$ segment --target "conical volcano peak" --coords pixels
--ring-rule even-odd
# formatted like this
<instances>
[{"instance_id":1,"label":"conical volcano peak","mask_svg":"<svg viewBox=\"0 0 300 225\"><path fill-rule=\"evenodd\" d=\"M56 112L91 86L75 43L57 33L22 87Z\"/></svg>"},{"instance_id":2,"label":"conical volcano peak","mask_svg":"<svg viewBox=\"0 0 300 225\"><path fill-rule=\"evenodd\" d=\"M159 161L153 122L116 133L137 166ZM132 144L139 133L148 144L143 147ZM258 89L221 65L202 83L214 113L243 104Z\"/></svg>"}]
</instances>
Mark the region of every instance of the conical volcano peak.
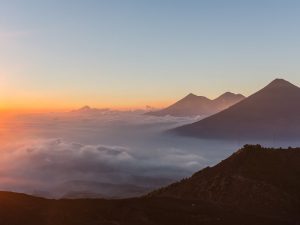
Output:
<instances>
[{"instance_id":1,"label":"conical volcano peak","mask_svg":"<svg viewBox=\"0 0 300 225\"><path fill-rule=\"evenodd\" d=\"M187 95L186 98L197 97L198 97L198 96L192 93L191 93Z\"/></svg>"},{"instance_id":2,"label":"conical volcano peak","mask_svg":"<svg viewBox=\"0 0 300 225\"><path fill-rule=\"evenodd\" d=\"M231 107L219 112L219 113L203 119L193 124L185 125L174 130L177 134L202 138L227 139L238 140L242 139L255 140L260 139L271 140L275 138L279 140L289 139L298 140L300 136L300 88L283 79L276 79L262 89L251 95L244 100L239 102Z\"/></svg>"},{"instance_id":3,"label":"conical volcano peak","mask_svg":"<svg viewBox=\"0 0 300 225\"><path fill-rule=\"evenodd\" d=\"M232 95L236 95L233 93L228 91L224 93L223 96Z\"/></svg>"},{"instance_id":4,"label":"conical volcano peak","mask_svg":"<svg viewBox=\"0 0 300 225\"><path fill-rule=\"evenodd\" d=\"M209 101L209 99L207 97L203 96L198 96L192 93L189 94L182 99L180 100L183 101L193 101L203 99L201 100Z\"/></svg>"},{"instance_id":5,"label":"conical volcano peak","mask_svg":"<svg viewBox=\"0 0 300 225\"><path fill-rule=\"evenodd\" d=\"M224 93L217 98L227 97L231 97L236 95L235 94L231 92L226 92Z\"/></svg>"},{"instance_id":6,"label":"conical volcano peak","mask_svg":"<svg viewBox=\"0 0 300 225\"><path fill-rule=\"evenodd\" d=\"M228 98L233 98L237 97L242 98L246 98L241 94L237 94L230 92L225 92L225 93L221 95L217 98L215 99Z\"/></svg>"},{"instance_id":7,"label":"conical volcano peak","mask_svg":"<svg viewBox=\"0 0 300 225\"><path fill-rule=\"evenodd\" d=\"M81 106L80 110L90 110L92 108L90 106L86 105L82 107Z\"/></svg>"},{"instance_id":8,"label":"conical volcano peak","mask_svg":"<svg viewBox=\"0 0 300 225\"><path fill-rule=\"evenodd\" d=\"M168 115L180 117L193 116L209 116L216 113L221 111L244 99L244 96L238 94L234 94L230 92L226 92L221 96L216 99L212 100L204 96L200 96L190 93L178 101L171 105L163 109L158 111L148 112L145 114L149 115L160 116L164 116Z\"/></svg>"},{"instance_id":9,"label":"conical volcano peak","mask_svg":"<svg viewBox=\"0 0 300 225\"><path fill-rule=\"evenodd\" d=\"M289 87L298 87L289 82L283 79L276 78L278 79L273 80L270 84L265 87L268 88L274 88Z\"/></svg>"}]
</instances>

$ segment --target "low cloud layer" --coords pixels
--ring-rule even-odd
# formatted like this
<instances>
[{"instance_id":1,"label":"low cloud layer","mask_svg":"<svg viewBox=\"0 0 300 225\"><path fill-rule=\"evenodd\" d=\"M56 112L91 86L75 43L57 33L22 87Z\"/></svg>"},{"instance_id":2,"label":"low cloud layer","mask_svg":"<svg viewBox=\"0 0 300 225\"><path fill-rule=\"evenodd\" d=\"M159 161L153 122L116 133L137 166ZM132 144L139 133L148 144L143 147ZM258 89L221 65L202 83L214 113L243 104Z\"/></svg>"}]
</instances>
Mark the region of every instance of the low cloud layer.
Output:
<instances>
[{"instance_id":1,"label":"low cloud layer","mask_svg":"<svg viewBox=\"0 0 300 225\"><path fill-rule=\"evenodd\" d=\"M14 137L1 145L0 170L0 189L31 193L49 197L61 197L72 193L80 196L92 193L106 197L122 197L138 195L188 176L203 167L212 164L226 155L226 151L213 152L211 148L225 148L223 144L214 147L200 141L164 135L164 130L186 123L194 122L198 118L155 117L145 116L140 112L122 112L106 110L100 111L76 112L52 114L21 115L1 127L2 133Z\"/></svg>"},{"instance_id":2,"label":"low cloud layer","mask_svg":"<svg viewBox=\"0 0 300 225\"><path fill-rule=\"evenodd\" d=\"M152 157L143 157L127 147L98 145L86 145L74 142L68 142L61 139L50 139L48 140L41 140L30 143L26 143L13 150L8 150L2 153L0 162L2 166L0 171L1 177L1 189L18 189L21 187L27 191L40 190L50 190L68 181L79 181L94 182L124 185L130 184L147 188L153 187L152 180L154 179L159 183L163 184L170 180L175 180L182 176L187 175L191 172L201 167L201 164L206 160L196 154L188 154L181 150L177 149L166 149L158 154L157 153ZM139 176L144 178L142 182L139 181Z\"/></svg>"}]
</instances>

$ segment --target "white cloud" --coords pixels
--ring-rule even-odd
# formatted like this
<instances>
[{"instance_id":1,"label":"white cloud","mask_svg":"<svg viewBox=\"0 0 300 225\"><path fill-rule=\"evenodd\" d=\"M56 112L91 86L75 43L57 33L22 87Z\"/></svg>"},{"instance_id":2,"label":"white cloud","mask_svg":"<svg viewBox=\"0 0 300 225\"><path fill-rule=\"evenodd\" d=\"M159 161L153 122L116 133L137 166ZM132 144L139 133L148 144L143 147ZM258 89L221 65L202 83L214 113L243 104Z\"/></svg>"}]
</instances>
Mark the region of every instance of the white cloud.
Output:
<instances>
[{"instance_id":1,"label":"white cloud","mask_svg":"<svg viewBox=\"0 0 300 225\"><path fill-rule=\"evenodd\" d=\"M122 146L90 145L66 141L61 139L48 139L24 143L13 150L9 149L3 151L0 160L1 167L0 172L0 187L3 189L14 189L22 187L24 191L36 189L41 191L48 190L65 182L78 180L83 181L119 184L126 184L152 186L152 184L142 184L135 179L138 177L143 177L144 181L154 179L162 181L157 185L162 185L167 179L171 180L196 169L200 167L203 158L192 154L186 154L182 151L178 149L165 149L158 155L148 156L142 157L138 154L134 153L130 148Z\"/></svg>"},{"instance_id":2,"label":"white cloud","mask_svg":"<svg viewBox=\"0 0 300 225\"><path fill-rule=\"evenodd\" d=\"M140 111L134 112L123 112L111 110L101 110L97 113L57 113L20 115L0 126L2 133L9 136L9 142L5 143L5 135L0 148L0 189L10 190L30 193L34 191L50 193L54 191L58 193L67 192L71 181L80 181L81 187L85 183L83 191L103 191L103 184L116 184L121 186L113 191L128 190L128 185L133 185L145 188L157 188L188 176L211 163L215 159L224 158L224 153L220 151L216 153L213 147L201 141L180 137L175 137L164 134L165 130L187 123L194 122L198 118L155 117L142 115ZM72 183L71 188L78 187ZM130 186L129 191L135 189ZM206 160L210 156L210 161ZM57 190L57 186L62 187Z\"/></svg>"}]
</instances>

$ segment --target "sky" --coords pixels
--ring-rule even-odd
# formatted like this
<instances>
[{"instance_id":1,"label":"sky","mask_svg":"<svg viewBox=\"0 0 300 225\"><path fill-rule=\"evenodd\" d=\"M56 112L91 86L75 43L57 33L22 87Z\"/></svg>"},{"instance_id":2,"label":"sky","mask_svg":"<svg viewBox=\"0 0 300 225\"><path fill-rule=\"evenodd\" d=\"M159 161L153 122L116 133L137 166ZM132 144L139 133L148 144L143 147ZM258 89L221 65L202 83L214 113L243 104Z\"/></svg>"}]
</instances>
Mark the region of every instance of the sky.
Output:
<instances>
[{"instance_id":1,"label":"sky","mask_svg":"<svg viewBox=\"0 0 300 225\"><path fill-rule=\"evenodd\" d=\"M147 106L162 107L175 101L191 92L197 94L214 98L226 91L230 91L248 95L258 90L277 77L286 79L300 86L300 65L298 61L300 57L300 2L295 0L226 0L67 0L1 0L0 17L0 110L15 109L66 109L89 105L96 107L135 108Z\"/></svg>"}]
</instances>

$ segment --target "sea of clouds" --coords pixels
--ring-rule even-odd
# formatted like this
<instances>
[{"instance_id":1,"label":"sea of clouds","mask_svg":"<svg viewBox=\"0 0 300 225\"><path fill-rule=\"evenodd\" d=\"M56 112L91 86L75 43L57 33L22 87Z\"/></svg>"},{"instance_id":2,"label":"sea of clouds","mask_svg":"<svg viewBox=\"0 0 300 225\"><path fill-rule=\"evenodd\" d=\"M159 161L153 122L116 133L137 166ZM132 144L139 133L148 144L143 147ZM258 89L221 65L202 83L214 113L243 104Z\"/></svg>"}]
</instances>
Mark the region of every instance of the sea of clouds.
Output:
<instances>
[{"instance_id":1,"label":"sea of clouds","mask_svg":"<svg viewBox=\"0 0 300 225\"><path fill-rule=\"evenodd\" d=\"M1 142L0 165L0 189L57 198L66 197L102 197L113 198L137 196L191 175L200 169L216 163L230 154L240 147L241 143L228 143L213 141L207 141L175 136L165 133L166 130L185 124L197 121L200 117L186 118L145 116L143 111L124 111L87 109L63 113L27 114L15 116L1 125L0 130Z\"/></svg>"}]
</instances>

